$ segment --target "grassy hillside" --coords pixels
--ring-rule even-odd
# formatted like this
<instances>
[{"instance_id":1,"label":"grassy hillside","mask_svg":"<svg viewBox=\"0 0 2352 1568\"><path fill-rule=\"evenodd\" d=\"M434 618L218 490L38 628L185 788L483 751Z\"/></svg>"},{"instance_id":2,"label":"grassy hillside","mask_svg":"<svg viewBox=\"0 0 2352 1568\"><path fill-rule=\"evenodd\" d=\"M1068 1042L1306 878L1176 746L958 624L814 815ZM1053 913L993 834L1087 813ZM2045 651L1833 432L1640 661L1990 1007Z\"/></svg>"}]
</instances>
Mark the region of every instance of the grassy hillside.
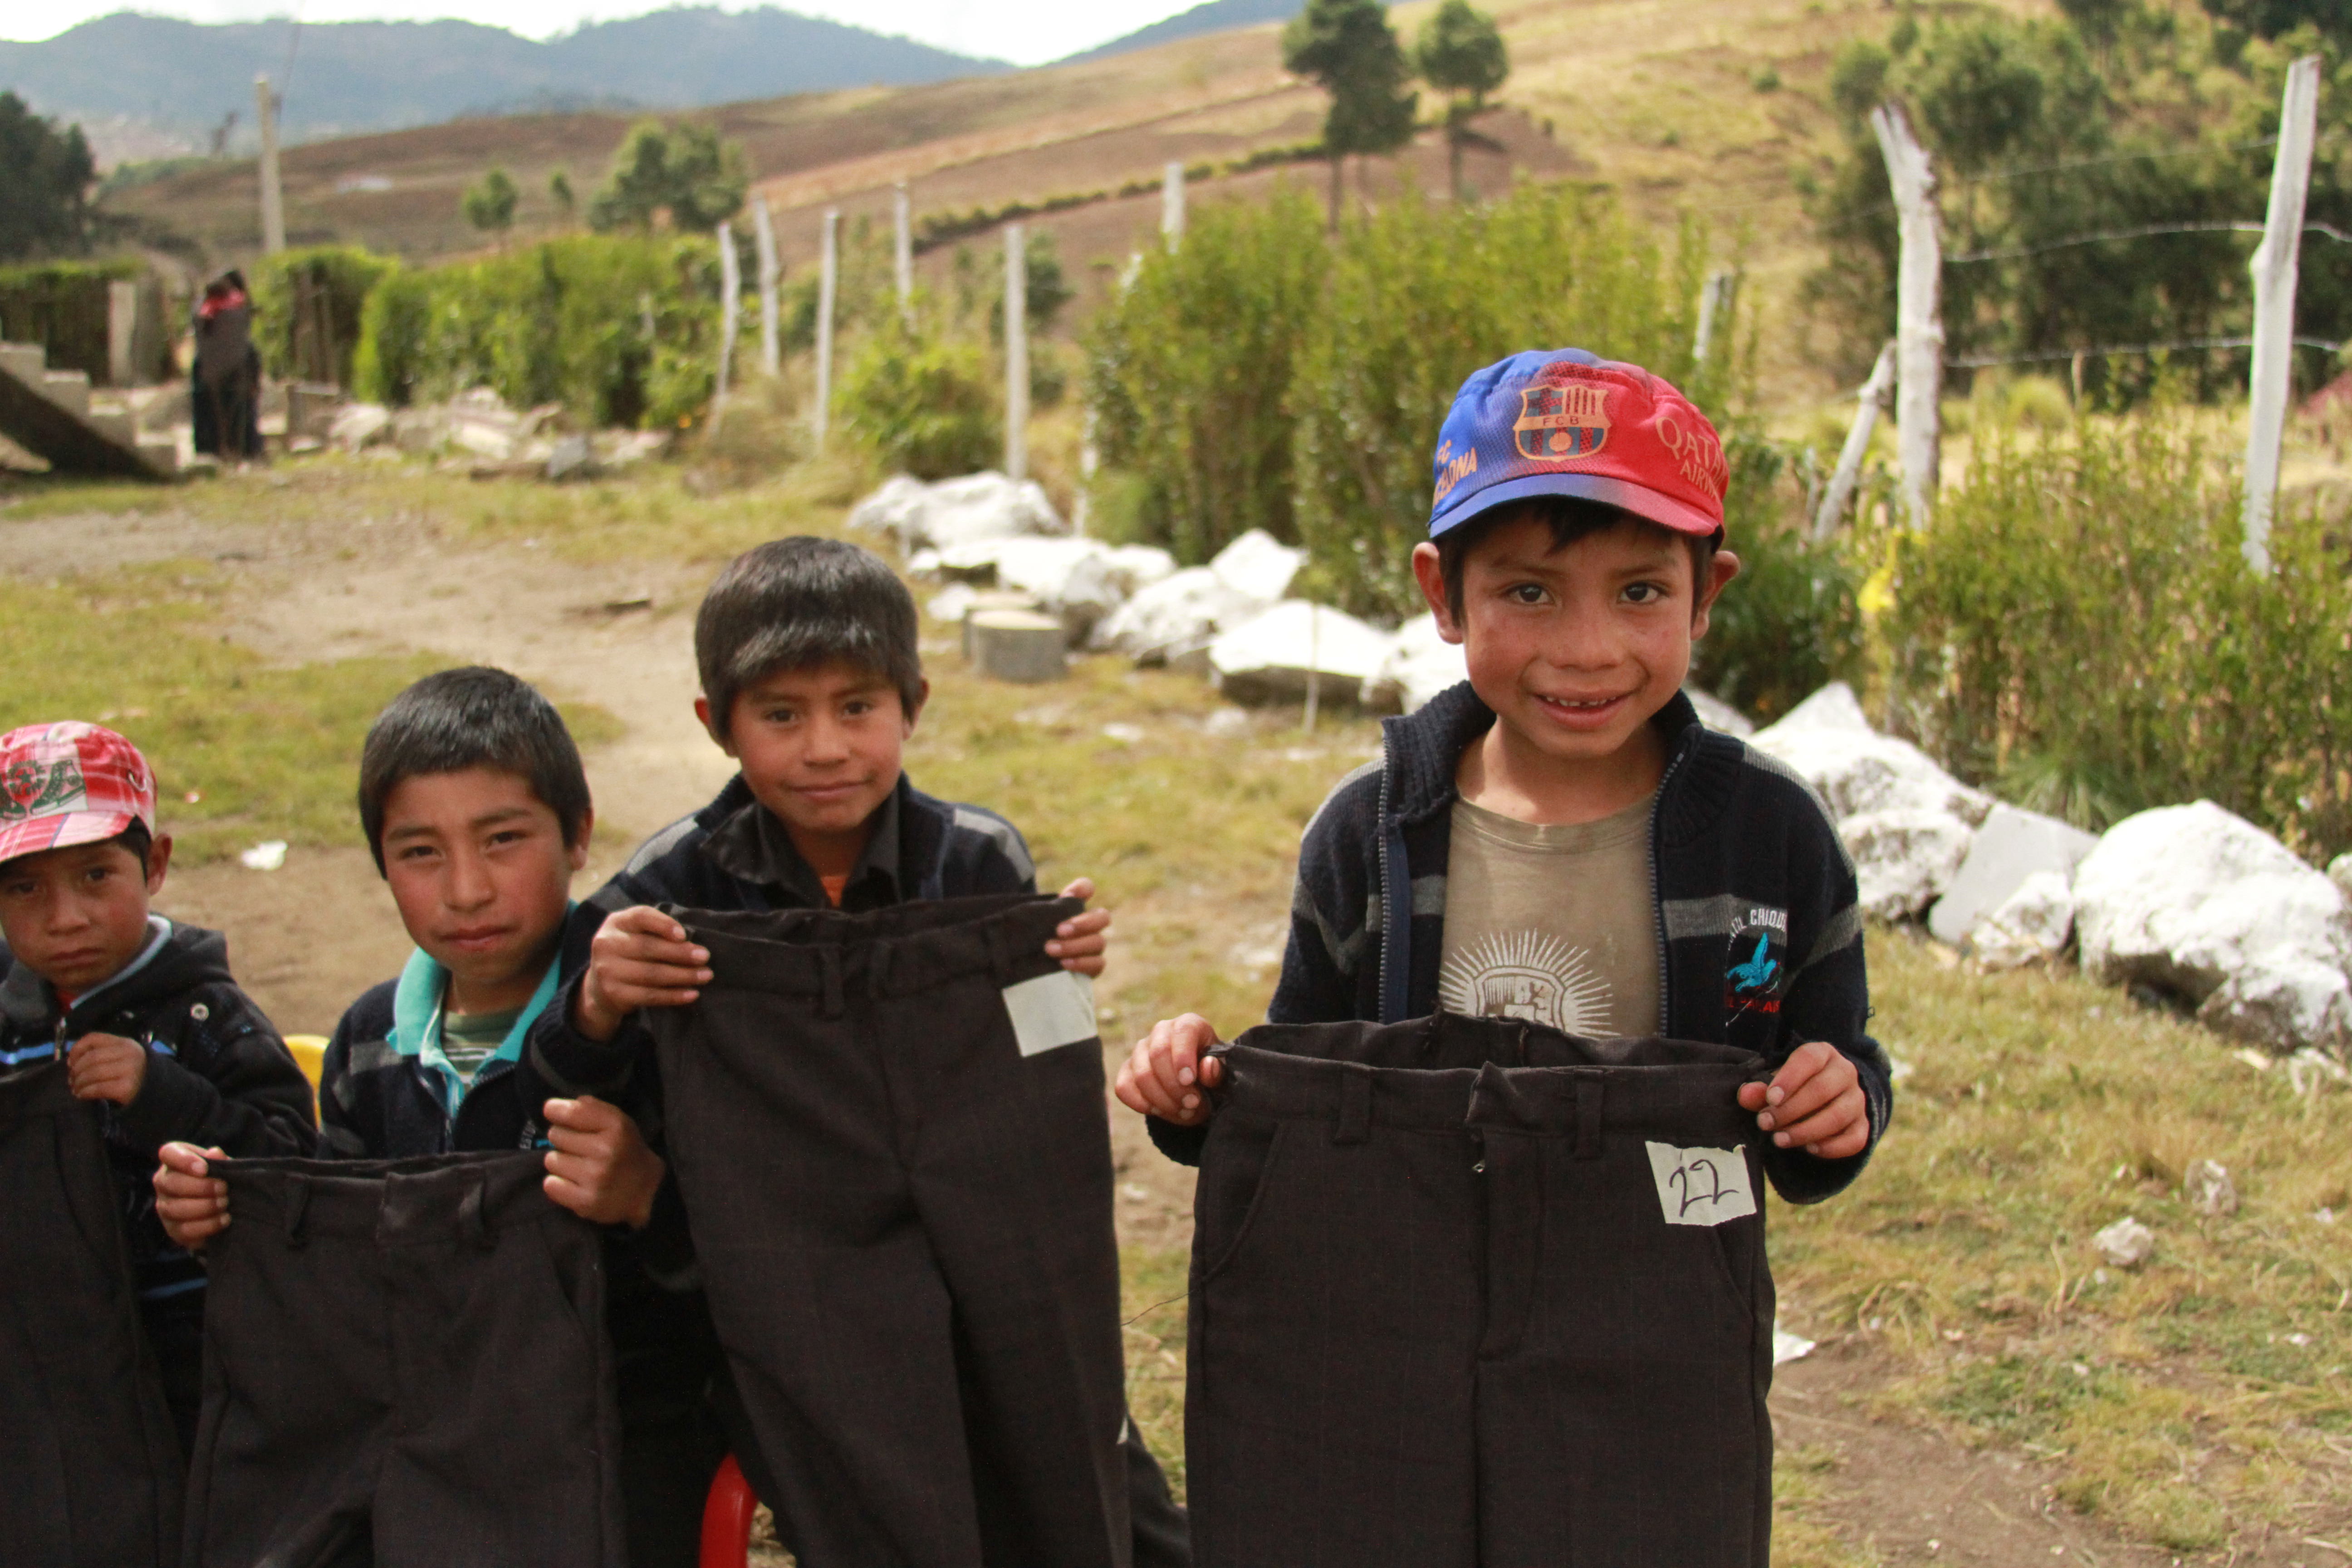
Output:
<instances>
[{"instance_id":1,"label":"grassy hillside","mask_svg":"<svg viewBox=\"0 0 2352 1568\"><path fill-rule=\"evenodd\" d=\"M1817 258L1793 177L1828 167L1837 139L1824 89L1832 53L1849 37L1884 35L1892 14L1876 0L1507 0L1496 9L1512 49L1514 71L1469 163L1473 184L1490 191L1517 177L1570 178L1612 186L1640 213L1663 223L1690 210L1712 225L1723 260L1748 269L1750 302L1765 312L1759 368L1777 402L1824 396L1834 390L1809 366L1794 285ZM1268 24L1057 67L900 89L873 88L730 105L707 115L743 145L777 216L787 264L808 265L826 205L887 222L892 183L909 181L918 215L961 214L1093 195L1154 179L1169 159L1222 166L1314 141L1326 100L1280 70L1277 26ZM458 214L459 192L492 162L506 165L524 189L519 236L552 226L547 176L563 167L583 193L595 184L630 121L625 114L575 113L459 121L432 128L310 144L290 152L286 165L289 231L297 242L347 239L425 259L477 246ZM257 244L257 189L251 163L223 162L118 194L111 204L199 238L217 260L248 252ZM1157 231L1158 195L1093 200L1038 217L1084 285L1103 288L1125 255ZM1288 178L1322 189L1323 166L1275 164L1197 183L1195 200L1247 199ZM1405 155L1375 165L1363 184L1374 201L1400 177L1441 186L1444 154L1433 130ZM1408 36L1433 6L1423 0L1393 12ZM2013 10L2048 11L2049 0L2000 0ZM1528 258L1528 287L1543 287L1543 258Z\"/></svg>"}]
</instances>

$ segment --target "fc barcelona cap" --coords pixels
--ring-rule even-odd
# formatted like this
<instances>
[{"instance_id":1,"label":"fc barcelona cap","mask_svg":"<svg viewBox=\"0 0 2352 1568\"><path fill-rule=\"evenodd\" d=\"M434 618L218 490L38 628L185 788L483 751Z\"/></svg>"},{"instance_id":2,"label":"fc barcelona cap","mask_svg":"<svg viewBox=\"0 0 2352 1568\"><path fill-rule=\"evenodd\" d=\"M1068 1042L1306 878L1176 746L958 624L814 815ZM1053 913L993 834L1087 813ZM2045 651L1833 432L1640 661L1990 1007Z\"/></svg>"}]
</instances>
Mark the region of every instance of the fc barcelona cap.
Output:
<instances>
[{"instance_id":1,"label":"fc barcelona cap","mask_svg":"<svg viewBox=\"0 0 2352 1568\"><path fill-rule=\"evenodd\" d=\"M20 727L0 737L0 862L34 853L112 838L138 821L153 833L156 820L156 790L152 771L133 743L117 732L88 722L64 721Z\"/></svg>"},{"instance_id":2,"label":"fc barcelona cap","mask_svg":"<svg viewBox=\"0 0 2352 1568\"><path fill-rule=\"evenodd\" d=\"M1430 533L1433 539L1495 507L1540 496L1563 496L1608 503L1678 532L1706 536L1722 531L1727 470L1719 437L1710 422L1669 383L1632 363L1605 361L1584 350L1568 349L1520 353L1473 374L1461 386L1441 430L1434 458Z\"/></svg>"}]
</instances>

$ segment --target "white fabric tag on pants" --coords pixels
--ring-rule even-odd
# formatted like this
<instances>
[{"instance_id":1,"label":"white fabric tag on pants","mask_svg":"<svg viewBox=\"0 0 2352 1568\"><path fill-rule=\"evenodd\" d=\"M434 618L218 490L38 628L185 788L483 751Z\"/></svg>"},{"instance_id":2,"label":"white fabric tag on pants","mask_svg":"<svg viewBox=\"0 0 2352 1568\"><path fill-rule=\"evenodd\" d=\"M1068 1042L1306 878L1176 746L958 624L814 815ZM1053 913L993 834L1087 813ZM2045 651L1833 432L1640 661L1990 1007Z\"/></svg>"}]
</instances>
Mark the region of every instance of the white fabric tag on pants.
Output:
<instances>
[{"instance_id":1,"label":"white fabric tag on pants","mask_svg":"<svg viewBox=\"0 0 2352 1568\"><path fill-rule=\"evenodd\" d=\"M1742 1145L1728 1149L1678 1147L1649 1141L1645 1144L1665 1222L1675 1225L1712 1226L1758 1213Z\"/></svg>"},{"instance_id":2,"label":"white fabric tag on pants","mask_svg":"<svg viewBox=\"0 0 2352 1568\"><path fill-rule=\"evenodd\" d=\"M1097 1031L1090 977L1068 971L1060 970L1003 988L1001 994L1015 1033L1021 1056L1025 1057L1097 1038Z\"/></svg>"}]
</instances>

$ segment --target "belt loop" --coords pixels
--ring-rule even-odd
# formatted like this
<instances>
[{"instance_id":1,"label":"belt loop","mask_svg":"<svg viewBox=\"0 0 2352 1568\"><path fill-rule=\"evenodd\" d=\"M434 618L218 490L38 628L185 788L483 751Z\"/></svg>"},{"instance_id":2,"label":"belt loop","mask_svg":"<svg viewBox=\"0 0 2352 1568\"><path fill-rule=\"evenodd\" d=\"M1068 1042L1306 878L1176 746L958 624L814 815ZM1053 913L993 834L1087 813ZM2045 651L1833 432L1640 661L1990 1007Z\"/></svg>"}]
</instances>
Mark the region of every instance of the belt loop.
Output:
<instances>
[{"instance_id":1,"label":"belt loop","mask_svg":"<svg viewBox=\"0 0 2352 1568\"><path fill-rule=\"evenodd\" d=\"M991 973L1000 989L1009 984L1011 960L1003 920L1000 917L992 917L982 921L982 929L988 952Z\"/></svg>"},{"instance_id":2,"label":"belt loop","mask_svg":"<svg viewBox=\"0 0 2352 1568\"><path fill-rule=\"evenodd\" d=\"M492 1244L487 1222L488 1175L485 1173L467 1188L458 1205L457 1216L460 1232L466 1240L478 1247L488 1249Z\"/></svg>"},{"instance_id":3,"label":"belt loop","mask_svg":"<svg viewBox=\"0 0 2352 1568\"><path fill-rule=\"evenodd\" d=\"M1601 1157L1603 1084L1601 1075L1580 1073L1575 1078L1576 1131L1573 1157L1579 1160L1592 1160Z\"/></svg>"},{"instance_id":4,"label":"belt loop","mask_svg":"<svg viewBox=\"0 0 2352 1568\"><path fill-rule=\"evenodd\" d=\"M1339 1063L1342 1072L1339 1081L1339 1101L1332 1141L1336 1144L1360 1144L1367 1142L1370 1122L1373 1079L1373 1069L1360 1063Z\"/></svg>"},{"instance_id":5,"label":"belt loop","mask_svg":"<svg viewBox=\"0 0 2352 1568\"><path fill-rule=\"evenodd\" d=\"M291 1248L299 1249L307 1245L306 1219L311 1194L311 1184L308 1177L296 1174L289 1176L283 1226L286 1243Z\"/></svg>"},{"instance_id":6,"label":"belt loop","mask_svg":"<svg viewBox=\"0 0 2352 1568\"><path fill-rule=\"evenodd\" d=\"M845 1009L842 954L840 948L833 945L822 945L815 949L820 966L823 993L822 1015L828 1019L841 1016Z\"/></svg>"}]
</instances>

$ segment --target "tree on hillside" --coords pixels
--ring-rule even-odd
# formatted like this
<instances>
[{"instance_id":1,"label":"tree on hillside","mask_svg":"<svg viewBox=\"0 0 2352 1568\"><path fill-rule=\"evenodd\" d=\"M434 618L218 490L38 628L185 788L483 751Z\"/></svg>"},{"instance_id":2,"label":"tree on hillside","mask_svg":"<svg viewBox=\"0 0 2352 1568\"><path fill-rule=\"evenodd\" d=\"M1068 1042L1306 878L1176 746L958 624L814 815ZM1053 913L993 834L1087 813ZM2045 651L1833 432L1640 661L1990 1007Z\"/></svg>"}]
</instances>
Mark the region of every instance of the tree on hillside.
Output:
<instances>
[{"instance_id":1,"label":"tree on hillside","mask_svg":"<svg viewBox=\"0 0 2352 1568\"><path fill-rule=\"evenodd\" d=\"M550 177L548 186L551 202L556 212L560 225L568 228L574 217L577 205L575 193L567 169L558 169Z\"/></svg>"},{"instance_id":2,"label":"tree on hillside","mask_svg":"<svg viewBox=\"0 0 2352 1568\"><path fill-rule=\"evenodd\" d=\"M92 224L87 195L97 175L92 154L78 124L60 131L55 121L34 115L15 92L0 92L0 260L14 260L37 255L86 251Z\"/></svg>"},{"instance_id":3,"label":"tree on hillside","mask_svg":"<svg viewBox=\"0 0 2352 1568\"><path fill-rule=\"evenodd\" d=\"M714 126L687 122L671 128L649 120L633 128L616 153L607 183L592 204L590 224L600 233L624 228L651 229L659 212L667 212L673 227L688 232L708 232L742 208L749 179L745 157L740 144L721 142Z\"/></svg>"},{"instance_id":4,"label":"tree on hillside","mask_svg":"<svg viewBox=\"0 0 2352 1568\"><path fill-rule=\"evenodd\" d=\"M468 223L478 230L503 240L514 221L519 197L519 187L502 167L493 165L476 184L468 187L462 197L462 210Z\"/></svg>"},{"instance_id":5,"label":"tree on hillside","mask_svg":"<svg viewBox=\"0 0 2352 1568\"><path fill-rule=\"evenodd\" d=\"M1368 156L1394 150L1411 141L1418 95L1402 90L1413 74L1380 0L1311 0L1307 9L1286 25L1283 37L1284 68L1314 80L1332 98L1324 130L1324 151L1331 164L1328 223L1335 231L1339 222L1343 160L1350 153Z\"/></svg>"},{"instance_id":6,"label":"tree on hillside","mask_svg":"<svg viewBox=\"0 0 2352 1568\"><path fill-rule=\"evenodd\" d=\"M1486 108L1487 96L1502 85L1509 70L1507 47L1492 17L1474 8L1467 0L1445 0L1440 9L1426 21L1414 47L1413 63L1421 77L1432 87L1449 95L1446 121L1451 183L1457 201L1467 199L1463 173L1464 147L1470 135L1468 121Z\"/></svg>"}]
</instances>

